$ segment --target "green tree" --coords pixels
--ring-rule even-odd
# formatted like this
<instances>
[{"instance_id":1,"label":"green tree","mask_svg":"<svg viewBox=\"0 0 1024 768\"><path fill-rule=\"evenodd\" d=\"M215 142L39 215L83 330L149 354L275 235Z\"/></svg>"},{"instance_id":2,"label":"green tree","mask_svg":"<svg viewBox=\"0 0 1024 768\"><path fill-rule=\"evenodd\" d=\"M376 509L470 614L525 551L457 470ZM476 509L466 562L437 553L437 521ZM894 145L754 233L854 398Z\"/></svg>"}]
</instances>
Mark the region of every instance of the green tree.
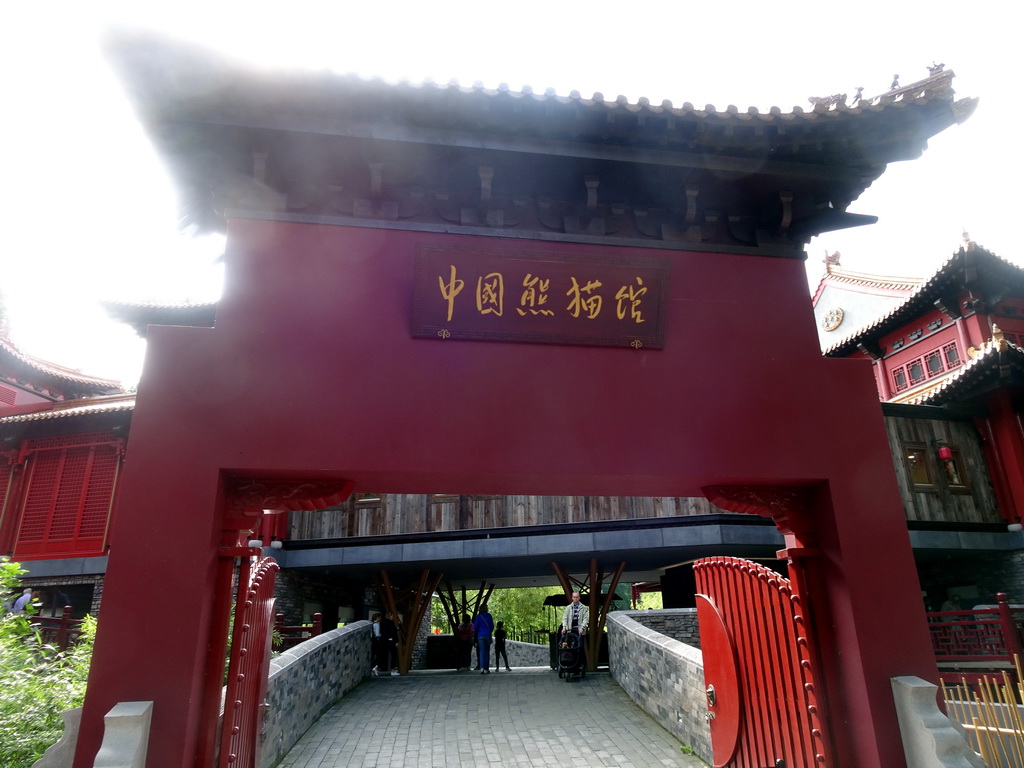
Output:
<instances>
[{"instance_id":1,"label":"green tree","mask_svg":"<svg viewBox=\"0 0 1024 768\"><path fill-rule=\"evenodd\" d=\"M83 624L83 634L79 641L64 654L43 642L39 632L26 616L4 612L0 619L0 764L6 768L29 768L49 746L59 740L63 731L62 711L81 706L84 697L95 632L95 622L88 616ZM19 578L25 571L16 563L0 557L0 594L6 595L18 589Z\"/></svg>"},{"instance_id":2,"label":"green tree","mask_svg":"<svg viewBox=\"0 0 1024 768\"><path fill-rule=\"evenodd\" d=\"M560 620L560 611L544 606L544 600L551 595L561 595L563 591L560 586L551 587L532 587L495 590L491 595L489 601L489 610L496 621L504 621L508 634L532 632L546 632L555 628Z\"/></svg>"}]
</instances>

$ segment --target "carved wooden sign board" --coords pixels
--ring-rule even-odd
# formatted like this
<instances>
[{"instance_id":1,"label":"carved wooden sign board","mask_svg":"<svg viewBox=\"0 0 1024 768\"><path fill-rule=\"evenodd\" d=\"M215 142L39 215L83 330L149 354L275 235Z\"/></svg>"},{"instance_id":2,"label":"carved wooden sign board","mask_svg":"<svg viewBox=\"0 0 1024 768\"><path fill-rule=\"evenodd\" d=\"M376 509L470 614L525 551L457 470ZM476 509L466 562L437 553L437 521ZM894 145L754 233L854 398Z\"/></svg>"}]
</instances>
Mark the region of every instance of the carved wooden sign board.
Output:
<instances>
[{"instance_id":1,"label":"carved wooden sign board","mask_svg":"<svg viewBox=\"0 0 1024 768\"><path fill-rule=\"evenodd\" d=\"M663 344L669 264L666 260L612 254L605 258L557 253L517 253L513 248L489 251L422 245L417 249L412 335L421 338L477 340L608 346L661 349Z\"/></svg>"}]
</instances>

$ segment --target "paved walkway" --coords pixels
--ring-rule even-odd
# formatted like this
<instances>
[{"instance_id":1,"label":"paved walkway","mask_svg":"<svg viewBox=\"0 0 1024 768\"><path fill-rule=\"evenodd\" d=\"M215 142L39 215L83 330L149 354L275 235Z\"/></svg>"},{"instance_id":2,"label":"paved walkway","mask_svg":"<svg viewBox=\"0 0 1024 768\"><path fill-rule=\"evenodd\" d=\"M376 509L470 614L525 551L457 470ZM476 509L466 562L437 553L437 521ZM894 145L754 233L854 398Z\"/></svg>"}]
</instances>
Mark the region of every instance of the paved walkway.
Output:
<instances>
[{"instance_id":1,"label":"paved walkway","mask_svg":"<svg viewBox=\"0 0 1024 768\"><path fill-rule=\"evenodd\" d=\"M548 668L527 668L481 676L478 672L414 672L408 676L371 678L357 687L315 724L280 763L281 768L328 768L356 766L379 768L437 768L503 766L535 766L539 768L650 768L654 766L700 768L706 765L696 757L684 755L679 742L631 701L606 670L565 682Z\"/></svg>"}]
</instances>

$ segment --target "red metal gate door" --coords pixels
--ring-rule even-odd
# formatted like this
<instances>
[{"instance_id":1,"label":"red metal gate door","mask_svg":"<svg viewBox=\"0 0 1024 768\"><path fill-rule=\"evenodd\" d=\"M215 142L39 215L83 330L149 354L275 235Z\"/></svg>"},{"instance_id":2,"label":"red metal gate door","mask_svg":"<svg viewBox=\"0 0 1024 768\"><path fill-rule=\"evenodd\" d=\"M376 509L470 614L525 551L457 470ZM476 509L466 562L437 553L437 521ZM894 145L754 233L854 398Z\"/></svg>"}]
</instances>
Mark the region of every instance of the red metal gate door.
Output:
<instances>
[{"instance_id":1,"label":"red metal gate door","mask_svg":"<svg viewBox=\"0 0 1024 768\"><path fill-rule=\"evenodd\" d=\"M705 669L705 680L715 768L806 768L835 765L825 727L824 696L818 687L817 662L803 598L797 579L791 581L759 564L737 558L715 557L695 562L698 617Z\"/></svg>"},{"instance_id":2,"label":"red metal gate door","mask_svg":"<svg viewBox=\"0 0 1024 768\"><path fill-rule=\"evenodd\" d=\"M266 692L274 614L274 587L279 564L272 558L254 558L242 557L235 610L218 764L219 768L255 768L258 764L260 731L262 722L263 702Z\"/></svg>"}]
</instances>

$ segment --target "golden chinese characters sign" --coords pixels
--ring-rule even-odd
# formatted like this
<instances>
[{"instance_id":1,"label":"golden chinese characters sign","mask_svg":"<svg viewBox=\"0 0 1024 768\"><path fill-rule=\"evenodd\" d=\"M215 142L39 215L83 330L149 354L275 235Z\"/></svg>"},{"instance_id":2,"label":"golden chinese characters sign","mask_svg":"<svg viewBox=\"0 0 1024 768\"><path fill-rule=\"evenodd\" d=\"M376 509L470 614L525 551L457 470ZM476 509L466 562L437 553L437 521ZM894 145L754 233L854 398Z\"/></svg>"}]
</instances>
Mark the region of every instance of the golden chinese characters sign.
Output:
<instances>
[{"instance_id":1,"label":"golden chinese characters sign","mask_svg":"<svg viewBox=\"0 0 1024 768\"><path fill-rule=\"evenodd\" d=\"M518 253L512 250L490 251L421 245L417 250L412 335L425 338L489 340L662 348L669 265L666 260L623 255L603 256L550 253Z\"/></svg>"}]
</instances>

